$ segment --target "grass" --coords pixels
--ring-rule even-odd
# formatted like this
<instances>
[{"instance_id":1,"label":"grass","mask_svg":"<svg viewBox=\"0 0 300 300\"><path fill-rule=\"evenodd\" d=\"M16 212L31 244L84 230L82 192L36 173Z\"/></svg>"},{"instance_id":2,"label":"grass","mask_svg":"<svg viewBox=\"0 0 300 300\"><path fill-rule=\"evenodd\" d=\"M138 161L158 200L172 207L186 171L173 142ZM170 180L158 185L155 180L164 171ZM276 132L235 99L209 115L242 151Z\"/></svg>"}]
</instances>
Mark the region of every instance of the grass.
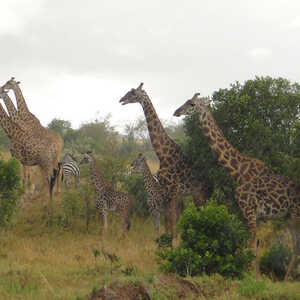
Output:
<instances>
[{"instance_id":1,"label":"grass","mask_svg":"<svg viewBox=\"0 0 300 300\"><path fill-rule=\"evenodd\" d=\"M115 281L128 282L141 281L147 287L152 299L180 299L178 295L190 294L186 280L198 287L199 293L196 299L275 299L288 300L299 299L300 291L300 282L284 283L280 282L274 283L267 279L256 281L253 276L248 275L244 280L239 281L227 280L217 275L209 277L189 278L184 281L176 276L168 277L160 273L155 262L155 252L156 248L154 228L150 220L145 221L137 218L133 220L132 228L125 238L121 240L121 225L117 216L110 217L111 228L106 236L101 235L98 220L94 220L90 225L90 231L86 232L84 219L75 218L67 228L53 222L51 226L47 226L47 220L49 216L45 213L43 201L27 203L23 210L16 218L12 227L0 230L0 299L6 300L15 299L33 300L42 299L70 299L74 300L85 299L93 290L97 290ZM53 211L53 216L57 215L61 207L59 199L55 199ZM120 261L111 263L108 258L102 252L114 254Z\"/></svg>"}]
</instances>

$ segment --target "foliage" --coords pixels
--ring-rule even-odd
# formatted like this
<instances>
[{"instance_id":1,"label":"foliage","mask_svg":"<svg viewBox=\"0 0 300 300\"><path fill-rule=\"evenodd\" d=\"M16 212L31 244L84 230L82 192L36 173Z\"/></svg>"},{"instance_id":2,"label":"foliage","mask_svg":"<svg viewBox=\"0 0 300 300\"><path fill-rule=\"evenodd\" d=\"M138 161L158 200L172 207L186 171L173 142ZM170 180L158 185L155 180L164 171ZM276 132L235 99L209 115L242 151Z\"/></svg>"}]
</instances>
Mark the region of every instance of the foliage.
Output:
<instances>
[{"instance_id":1,"label":"foliage","mask_svg":"<svg viewBox=\"0 0 300 300\"><path fill-rule=\"evenodd\" d=\"M300 112L300 85L281 78L274 79L270 77L256 77L252 80L248 80L243 84L236 82L226 89L221 89L215 92L212 97L214 104L211 111L217 123L227 140L239 151L247 155L260 159L275 171L294 180L299 183L300 159L300 125L298 120ZM215 154L211 150L203 133L197 117L193 116L185 118L185 128L187 136L184 142L183 146L187 154L194 162L198 178L206 178L209 183L209 191L218 193L220 203L230 206L231 211L237 211L236 202L228 202L228 199L234 199L234 182L224 168L217 163Z\"/></svg>"},{"instance_id":2,"label":"foliage","mask_svg":"<svg viewBox=\"0 0 300 300\"><path fill-rule=\"evenodd\" d=\"M137 174L133 173L125 179L124 183L124 187L126 191L134 197L135 201L135 211L137 215L145 217L149 215L148 207L147 202L147 193L144 186L144 182L143 177L139 174Z\"/></svg>"},{"instance_id":3,"label":"foliage","mask_svg":"<svg viewBox=\"0 0 300 300\"><path fill-rule=\"evenodd\" d=\"M20 197L22 193L22 190L20 184L19 163L13 158L6 162L0 160L0 224L1 226L9 224L13 215L16 213L18 206Z\"/></svg>"},{"instance_id":4,"label":"foliage","mask_svg":"<svg viewBox=\"0 0 300 300\"><path fill-rule=\"evenodd\" d=\"M247 269L253 256L249 251L246 251L248 234L239 220L234 215L230 215L225 206L219 206L211 201L204 207L200 207L198 211L192 202L185 210L179 221L178 225L181 236L181 240L179 246L174 249L165 249L157 251L158 257L158 262L162 270L166 272L176 273L182 276L193 276L197 275L218 273L226 277L241 277L243 272Z\"/></svg>"},{"instance_id":5,"label":"foliage","mask_svg":"<svg viewBox=\"0 0 300 300\"><path fill-rule=\"evenodd\" d=\"M77 189L70 190L66 190L63 195L61 203L63 210L59 223L64 227L69 227L72 223L72 218L84 218L86 222L86 227L88 231L88 229L91 217L96 215L95 200L94 202L95 196L94 189L89 184L85 184L81 183Z\"/></svg>"},{"instance_id":6,"label":"foliage","mask_svg":"<svg viewBox=\"0 0 300 300\"><path fill-rule=\"evenodd\" d=\"M260 269L262 273L272 277L272 279L283 280L287 270L287 268L291 258L291 252L288 247L287 247L281 243L276 243L271 246L263 255L260 259Z\"/></svg>"}]
</instances>

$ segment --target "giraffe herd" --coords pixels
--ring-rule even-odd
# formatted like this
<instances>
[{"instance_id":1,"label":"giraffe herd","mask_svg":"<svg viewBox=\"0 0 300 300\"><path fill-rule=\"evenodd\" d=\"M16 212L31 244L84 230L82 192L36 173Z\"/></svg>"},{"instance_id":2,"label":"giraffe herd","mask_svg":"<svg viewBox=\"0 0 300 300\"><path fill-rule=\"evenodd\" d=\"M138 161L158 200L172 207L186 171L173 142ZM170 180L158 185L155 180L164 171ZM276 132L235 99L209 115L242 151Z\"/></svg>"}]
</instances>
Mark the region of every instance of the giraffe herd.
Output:
<instances>
[{"instance_id":1,"label":"giraffe herd","mask_svg":"<svg viewBox=\"0 0 300 300\"><path fill-rule=\"evenodd\" d=\"M297 265L297 255L300 255L300 241L299 237L300 219L300 200L298 187L290 180L278 175L266 166L262 161L247 156L239 152L227 141L210 112L208 99L199 97L198 92L174 112L174 116L189 115L197 115L203 132L211 149L216 155L218 161L229 173L236 183L235 198L248 224L248 228L251 238L249 246L256 252L256 232L257 222L261 219L275 219L289 216L287 225L291 233L293 244L293 254L285 278L286 280ZM166 221L166 230L176 235L176 204L179 198L183 194L191 195L196 205L205 205L207 198L205 182L195 179L193 162L188 159L180 147L167 134L159 118L149 97L143 88L143 82L137 88L133 88L118 101L123 105L134 103L139 103L142 107L145 116L152 145L159 160L158 181L154 179L142 154L132 163L132 167L143 175L145 187L148 194L147 203L154 218L155 229L159 234L160 212L164 210ZM50 198L52 200L52 191L59 172L59 158L63 149L63 140L59 135L43 127L38 119L29 111L18 82L13 77L0 88L0 97L5 102L7 113L0 103L0 124L11 141L11 154L20 161L24 168L36 165L40 166L45 182L48 186ZM123 218L123 235L129 228L133 202L130 196L115 189L105 181L101 173L96 166L96 161L92 153L87 152L80 163L89 163L91 178L97 194L96 206L102 218L104 230L107 231L107 211L118 210ZM7 92L12 89L16 99L17 109Z\"/></svg>"}]
</instances>

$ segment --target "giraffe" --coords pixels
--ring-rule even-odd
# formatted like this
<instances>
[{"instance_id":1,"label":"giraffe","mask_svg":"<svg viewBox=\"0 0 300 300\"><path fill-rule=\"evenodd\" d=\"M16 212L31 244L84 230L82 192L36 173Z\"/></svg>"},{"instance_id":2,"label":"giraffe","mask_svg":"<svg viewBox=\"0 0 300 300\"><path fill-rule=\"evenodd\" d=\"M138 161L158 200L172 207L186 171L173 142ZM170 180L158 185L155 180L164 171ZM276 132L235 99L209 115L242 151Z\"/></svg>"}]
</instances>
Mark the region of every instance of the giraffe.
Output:
<instances>
[{"instance_id":1,"label":"giraffe","mask_svg":"<svg viewBox=\"0 0 300 300\"><path fill-rule=\"evenodd\" d=\"M259 220L268 219L276 219L285 217L289 217L288 225L293 241L293 254L285 276L286 281L291 273L297 265L296 258L299 253L299 238L298 231L300 223L300 203L299 192L295 184L287 178L277 175L274 171L270 169L260 160L246 156L235 149L226 139L209 110L208 98L199 98L200 94L196 93L192 98L188 100L174 112L174 116L188 115L197 114L204 133L213 152L216 154L218 162L228 171L236 183L235 198L248 224L248 230L251 236L249 247L253 249L255 254L257 249L256 236L256 228ZM254 262L255 271L258 273L257 261Z\"/></svg>"},{"instance_id":2,"label":"giraffe","mask_svg":"<svg viewBox=\"0 0 300 300\"><path fill-rule=\"evenodd\" d=\"M11 101L7 100L5 102L6 105L13 106L12 110L14 110L14 118L13 120L18 123L22 123L22 125L27 127L28 128L34 128L35 130L39 130L43 131L43 127L37 117L29 111L28 107L24 98L22 91L19 86L20 82L19 81L15 81L15 77L13 77L5 83L2 87L2 90L6 91L7 90L13 90L16 99L17 105L17 111ZM17 112L17 116L15 115Z\"/></svg>"},{"instance_id":3,"label":"giraffe","mask_svg":"<svg viewBox=\"0 0 300 300\"><path fill-rule=\"evenodd\" d=\"M23 166L33 166L38 165L42 171L44 183L48 185L49 189L50 200L52 200L52 193L55 182L58 178L58 160L63 148L63 140L59 135L47 129L40 125L40 122L32 121L25 117L26 115L33 116L29 111L26 104L25 99L19 99L18 110L16 110L6 90L8 87L7 82L0 90L0 97L3 98L9 114L9 117L1 105L1 112L0 116L1 120L1 124L11 141L12 145L11 150L11 154L20 161ZM22 101L24 102L23 107L26 107L29 113L22 111Z\"/></svg>"},{"instance_id":4,"label":"giraffe","mask_svg":"<svg viewBox=\"0 0 300 300\"><path fill-rule=\"evenodd\" d=\"M106 182L102 174L97 168L96 164L96 160L94 156L90 150L84 154L82 159L79 164L88 164L90 169L90 177L95 189L97 195L96 206L99 212L102 222L104 229L105 234L108 228L108 224L107 219L108 211L118 211L123 219L123 237L130 228L130 219L132 211L132 198L128 195L120 191L115 190L112 185Z\"/></svg>"},{"instance_id":5,"label":"giraffe","mask_svg":"<svg viewBox=\"0 0 300 300\"><path fill-rule=\"evenodd\" d=\"M168 223L170 223L170 228L166 228L168 232L170 230L176 238L176 203L179 195L183 193L191 195L196 205L205 204L207 197L205 190L204 184L193 177L193 171L191 162L187 159L179 145L174 142L167 134L160 120L148 95L143 89L143 83L141 83L138 88L132 89L123 96L119 102L123 105L131 103L140 103L143 109L147 123L149 133L153 148L159 160L160 164L157 174L160 184L165 187L167 200L165 205L169 205L170 214Z\"/></svg>"},{"instance_id":6,"label":"giraffe","mask_svg":"<svg viewBox=\"0 0 300 300\"><path fill-rule=\"evenodd\" d=\"M137 159L132 162L131 165L135 172L142 174L144 181L145 188L148 195L147 200L147 204L149 208L151 214L154 218L154 223L156 234L159 235L160 229L160 213L165 203L164 202L165 197L164 196L164 190L156 178L152 174L144 156L140 153Z\"/></svg>"},{"instance_id":7,"label":"giraffe","mask_svg":"<svg viewBox=\"0 0 300 300\"><path fill-rule=\"evenodd\" d=\"M26 127L25 121L21 119L19 114L10 98L8 96L6 92L6 90L3 86L1 87L0 88L0 98L2 98L3 99L11 120L12 121L20 126L21 128L26 129L27 125ZM23 176L22 180L23 186L26 186L26 183L30 181L30 173L28 168L26 165L22 164L23 174Z\"/></svg>"}]
</instances>

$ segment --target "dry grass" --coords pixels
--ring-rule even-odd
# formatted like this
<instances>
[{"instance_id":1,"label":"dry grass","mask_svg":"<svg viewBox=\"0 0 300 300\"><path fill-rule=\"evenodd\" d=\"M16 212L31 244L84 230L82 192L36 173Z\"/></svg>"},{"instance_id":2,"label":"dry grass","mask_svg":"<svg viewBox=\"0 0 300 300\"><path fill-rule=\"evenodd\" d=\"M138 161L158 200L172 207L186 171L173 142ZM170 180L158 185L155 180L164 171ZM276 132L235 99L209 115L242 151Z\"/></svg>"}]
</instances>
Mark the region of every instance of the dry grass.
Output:
<instances>
[{"instance_id":1,"label":"dry grass","mask_svg":"<svg viewBox=\"0 0 300 300\"><path fill-rule=\"evenodd\" d=\"M116 216L110 218L111 228L105 237L100 233L99 222L94 221L90 227L89 233L86 232L84 220L78 220L73 228L66 229L53 223L50 227L45 224L48 217L44 210L44 203L38 201L26 205L21 215L17 216L17 221L11 229L0 231L0 299L70 299L75 299L73 295L84 296L91 292L93 286L99 286L104 279L110 276L110 262L105 260L101 253L101 249L118 256L122 265L119 269L131 267L141 275L156 271L154 250L156 249L154 241L155 235L151 222L144 222L137 219L133 220L132 228L125 238L121 239L121 227ZM59 208L59 201L55 202L52 214L56 215ZM101 254L95 259L93 252L96 248Z\"/></svg>"}]
</instances>

